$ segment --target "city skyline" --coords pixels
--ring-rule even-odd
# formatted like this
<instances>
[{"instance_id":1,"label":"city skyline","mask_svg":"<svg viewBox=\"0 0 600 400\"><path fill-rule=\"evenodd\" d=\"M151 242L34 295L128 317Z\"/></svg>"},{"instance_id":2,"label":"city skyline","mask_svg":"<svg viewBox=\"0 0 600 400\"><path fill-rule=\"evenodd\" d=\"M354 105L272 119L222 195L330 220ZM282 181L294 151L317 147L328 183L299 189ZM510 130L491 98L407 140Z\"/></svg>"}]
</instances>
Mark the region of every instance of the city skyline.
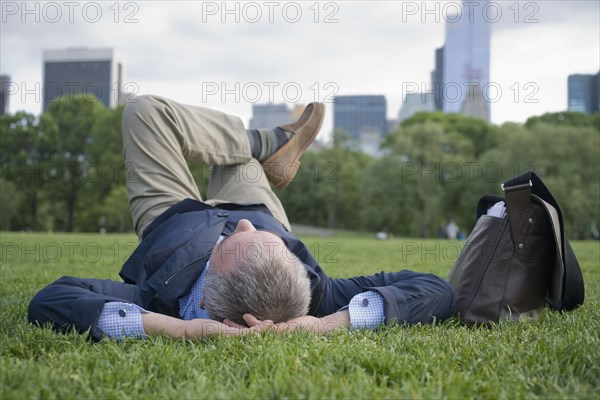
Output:
<instances>
[{"instance_id":1,"label":"city skyline","mask_svg":"<svg viewBox=\"0 0 600 400\"><path fill-rule=\"evenodd\" d=\"M42 81L42 50L76 47L111 47L120 52L125 67L124 76L129 92L160 94L184 103L203 105L238 115L248 124L253 104L269 102L306 103L314 100L327 101L328 117L323 129L328 135L333 125L333 108L331 101L335 95L383 94L388 102L387 119L396 118L407 93L431 89L431 71L435 65L435 50L444 44L446 20L456 12L456 2L427 2L428 9L420 9L421 2L331 2L324 3L276 2L270 21L266 3L230 2L227 10L219 9L221 3L159 2L119 3L120 7L110 9L111 3L81 3L78 9L61 10L61 16L40 2L37 12L33 4L28 12L19 9L21 2L2 2L1 73L10 75L19 91L10 98L9 112L21 109L39 114L42 106L31 94ZM511 2L492 2L503 14L492 23L490 78L502 91L500 99L492 105L491 123L522 122L529 116L567 109L567 76L574 73L596 73L600 65L599 3L590 1L555 2L543 1L516 5ZM293 10L300 11L301 18L294 22ZM257 9L263 16L253 23Z\"/></svg>"}]
</instances>

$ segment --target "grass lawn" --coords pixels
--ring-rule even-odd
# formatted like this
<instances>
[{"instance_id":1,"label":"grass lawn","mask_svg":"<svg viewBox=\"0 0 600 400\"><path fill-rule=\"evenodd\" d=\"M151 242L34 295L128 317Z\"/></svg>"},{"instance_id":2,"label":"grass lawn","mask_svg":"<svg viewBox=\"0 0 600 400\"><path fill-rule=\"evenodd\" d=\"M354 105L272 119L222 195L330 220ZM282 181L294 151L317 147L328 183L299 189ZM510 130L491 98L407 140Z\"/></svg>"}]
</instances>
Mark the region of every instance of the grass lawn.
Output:
<instances>
[{"instance_id":1,"label":"grass lawn","mask_svg":"<svg viewBox=\"0 0 600 400\"><path fill-rule=\"evenodd\" d=\"M432 326L388 326L376 331L340 332L324 337L303 333L279 335L273 333L239 338L214 338L198 341L175 341L162 337L141 341L130 340L120 344L107 340L94 344L77 334L63 335L29 325L26 318L28 302L39 289L63 275L117 279L120 266L138 243L133 235L57 234L53 235L1 233L0 330L0 399L53 398L101 399L120 398L223 398L387 398L597 398L600 387L600 247L599 242L574 242L573 246L583 269L586 285L586 304L576 311L562 314L546 310L540 320L478 328L461 325L454 320ZM396 239L380 242L368 237L347 236L326 238L303 237L330 276L342 277L408 268L437 274L446 277L459 251L460 243L448 241Z\"/></svg>"}]
</instances>

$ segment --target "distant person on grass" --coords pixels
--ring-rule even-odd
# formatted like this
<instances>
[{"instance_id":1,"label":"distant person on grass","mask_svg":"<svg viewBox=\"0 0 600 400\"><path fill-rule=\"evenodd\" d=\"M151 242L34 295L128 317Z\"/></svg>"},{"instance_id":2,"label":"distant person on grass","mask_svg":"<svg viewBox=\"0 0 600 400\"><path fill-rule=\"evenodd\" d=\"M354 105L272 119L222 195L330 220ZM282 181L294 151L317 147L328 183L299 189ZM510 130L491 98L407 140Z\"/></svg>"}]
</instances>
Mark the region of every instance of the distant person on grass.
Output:
<instances>
[{"instance_id":1,"label":"distant person on grass","mask_svg":"<svg viewBox=\"0 0 600 400\"><path fill-rule=\"evenodd\" d=\"M287 331L298 329L322 333L341 328L374 328L383 323L427 323L444 320L453 314L454 293L444 280L434 275L403 271L340 279L329 278L302 242L291 233L290 224L281 203L270 187L269 182L281 189L287 187L297 173L300 157L317 135L324 117L324 104L310 103L296 122L269 130L245 130L239 118L204 108L183 105L158 96L142 96L126 107L123 117L123 137L126 166L136 173L127 183L134 226L141 242L119 272L125 282L63 277L41 290L29 305L29 322L41 324L51 323L54 330L88 332L92 339L135 337L140 338L160 334L176 338L197 338L213 334L238 335L268 330ZM206 200L202 199L187 164L207 164L213 167ZM377 264L377 254L372 254L372 262Z\"/></svg>"}]
</instances>

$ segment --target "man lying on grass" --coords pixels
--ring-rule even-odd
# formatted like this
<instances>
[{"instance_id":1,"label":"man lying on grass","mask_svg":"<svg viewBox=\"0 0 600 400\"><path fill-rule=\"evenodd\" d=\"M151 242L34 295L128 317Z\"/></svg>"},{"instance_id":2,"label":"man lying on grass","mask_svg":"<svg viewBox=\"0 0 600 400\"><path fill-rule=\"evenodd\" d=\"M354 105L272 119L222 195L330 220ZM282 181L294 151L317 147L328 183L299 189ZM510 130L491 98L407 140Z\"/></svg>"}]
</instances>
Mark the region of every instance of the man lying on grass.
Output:
<instances>
[{"instance_id":1,"label":"man lying on grass","mask_svg":"<svg viewBox=\"0 0 600 400\"><path fill-rule=\"evenodd\" d=\"M344 327L373 328L383 323L426 323L451 317L453 311L454 295L448 284L438 276L405 271L342 279L329 279L302 242L292 232L285 211L268 182L283 190L297 174L300 156L317 135L324 117L324 104L310 103L296 122L269 130L245 130L239 118L204 108L187 106L157 96L142 96L125 108L123 119L124 152L129 178L127 184L134 226L141 242L119 272L124 282L63 277L41 290L29 305L29 321L43 325L49 322L56 331L76 330L98 341L106 336L117 339L163 334L176 338L196 338L213 334L240 335L272 329L283 331L301 329L322 333ZM213 167L206 200L202 199L187 164L207 164Z\"/></svg>"}]
</instances>

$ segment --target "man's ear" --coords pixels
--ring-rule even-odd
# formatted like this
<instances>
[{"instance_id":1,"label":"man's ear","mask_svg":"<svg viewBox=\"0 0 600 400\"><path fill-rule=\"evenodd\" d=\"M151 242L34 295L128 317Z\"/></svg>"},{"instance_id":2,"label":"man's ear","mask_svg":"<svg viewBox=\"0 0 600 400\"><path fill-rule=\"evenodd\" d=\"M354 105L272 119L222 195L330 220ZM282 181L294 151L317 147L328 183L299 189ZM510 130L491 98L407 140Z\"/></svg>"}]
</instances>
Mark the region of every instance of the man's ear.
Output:
<instances>
[{"instance_id":1,"label":"man's ear","mask_svg":"<svg viewBox=\"0 0 600 400\"><path fill-rule=\"evenodd\" d=\"M205 305L204 298L203 296L200 301L200 308L204 310L205 309Z\"/></svg>"}]
</instances>

